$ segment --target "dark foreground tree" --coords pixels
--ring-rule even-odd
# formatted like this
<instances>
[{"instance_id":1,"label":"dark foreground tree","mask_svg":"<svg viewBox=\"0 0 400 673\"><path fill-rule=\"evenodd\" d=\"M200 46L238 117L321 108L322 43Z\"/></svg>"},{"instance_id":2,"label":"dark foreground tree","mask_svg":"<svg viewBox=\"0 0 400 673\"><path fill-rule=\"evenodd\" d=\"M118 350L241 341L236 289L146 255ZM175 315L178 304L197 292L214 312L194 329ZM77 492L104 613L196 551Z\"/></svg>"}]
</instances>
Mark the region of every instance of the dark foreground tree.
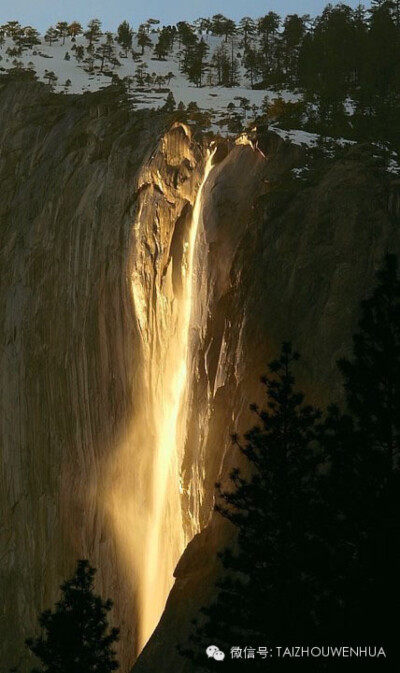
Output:
<instances>
[{"instance_id":1,"label":"dark foreground tree","mask_svg":"<svg viewBox=\"0 0 400 673\"><path fill-rule=\"evenodd\" d=\"M195 662L198 670L218 670L222 663L206 655L207 645L215 645L225 653L231 671L243 665L244 659L252 658L253 669L286 671L291 664L285 659L263 659L260 650L285 645L371 647L377 659L351 659L348 663L352 671L376 670L378 666L395 671L399 666L397 612L400 601L400 298L400 283L396 258L388 255L370 298L362 303L359 327L354 337L352 356L338 362L344 381L347 410L344 414L338 406L330 405L322 423L317 410L303 406L303 395L295 392L291 366L297 357L285 343L280 358L269 365L270 373L262 379L267 391L267 409L263 412L252 406L260 421L245 437L245 444L233 438L246 460L248 471L232 470L230 490L217 486L217 511L235 526L237 534L234 543L220 554L223 570L215 586L215 602L201 610L188 646L179 650ZM339 658L305 659L296 661L296 670L340 672L348 664Z\"/></svg>"},{"instance_id":2,"label":"dark foreground tree","mask_svg":"<svg viewBox=\"0 0 400 673\"><path fill-rule=\"evenodd\" d=\"M399 466L400 422L400 284L397 259L389 254L377 276L377 285L370 297L362 303L358 329L353 338L352 357L340 360L339 367L344 377L347 406L351 416L342 415L335 406L331 408L325 426L326 449L331 468L329 477L330 491L329 497L334 536L332 563L335 573L333 588L341 607L333 618L336 623L336 630L343 636L350 635L385 644L393 658L397 648L397 625L391 614L390 605L395 606L400 603L400 475Z\"/></svg>"},{"instance_id":3,"label":"dark foreground tree","mask_svg":"<svg viewBox=\"0 0 400 673\"><path fill-rule=\"evenodd\" d=\"M109 628L106 615L112 608L112 600L104 601L93 592L93 583L96 570L92 568L87 560L79 560L73 577L61 585L62 597L56 604L54 611L46 610L40 616L39 621L43 634L34 639L30 638L26 640L26 644L36 657L42 661L41 669L33 669L32 673L108 673L118 668L115 651L111 647L118 638L119 628Z\"/></svg>"},{"instance_id":4,"label":"dark foreground tree","mask_svg":"<svg viewBox=\"0 0 400 673\"><path fill-rule=\"evenodd\" d=\"M237 533L235 543L219 555L225 572L216 585L216 601L202 611L205 619L191 639L197 652L181 651L193 657L199 665L212 669L220 663L207 658L205 652L206 645L213 643L229 654L231 647L251 646L257 651L252 667L264 669L267 662L258 654L258 648L272 647L279 643L315 642L315 620L320 592L318 566L323 563L324 547L318 535L320 528L319 477L318 468L320 460L314 441L320 412L311 406L303 406L303 394L294 390L293 364L299 357L286 342L278 359L269 364L269 374L261 378L267 394L267 408L261 412L254 404L252 408L258 418L258 424L246 434L243 445L235 435L233 439L245 459L244 470L235 469L230 473L231 488L226 490L218 483L216 510L236 527Z\"/></svg>"},{"instance_id":5,"label":"dark foreground tree","mask_svg":"<svg viewBox=\"0 0 400 673\"><path fill-rule=\"evenodd\" d=\"M376 454L376 460L389 476L398 464L400 444L400 281L398 275L396 256L387 255L383 267L377 274L377 286L370 298L362 303L362 313L358 330L353 338L353 355L351 359L342 359L339 363L339 367L345 379L345 387L348 408L356 420L358 429L363 435L368 448Z\"/></svg>"}]
</instances>

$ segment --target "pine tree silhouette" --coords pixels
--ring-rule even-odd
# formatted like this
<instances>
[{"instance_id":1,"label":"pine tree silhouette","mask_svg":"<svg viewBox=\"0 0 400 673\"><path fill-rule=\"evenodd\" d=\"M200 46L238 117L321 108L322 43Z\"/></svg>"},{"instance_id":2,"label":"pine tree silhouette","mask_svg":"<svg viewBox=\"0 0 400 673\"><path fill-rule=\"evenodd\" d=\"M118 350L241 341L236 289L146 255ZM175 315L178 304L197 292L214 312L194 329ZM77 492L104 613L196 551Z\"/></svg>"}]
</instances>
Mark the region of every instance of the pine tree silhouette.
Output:
<instances>
[{"instance_id":1,"label":"pine tree silhouette","mask_svg":"<svg viewBox=\"0 0 400 673\"><path fill-rule=\"evenodd\" d=\"M326 448L331 463L330 484L330 500L336 538L332 563L336 571L336 594L343 607L342 614L337 620L345 628L345 635L357 636L371 642L382 641L394 653L397 636L395 623L390 615L389 604L398 605L400 600L400 584L398 574L400 562L400 489L399 458L400 423L400 285L397 260L393 255L387 255L382 269L377 273L377 285L370 298L361 303L361 316L358 329L353 338L353 353L351 358L341 360L338 364L344 378L347 406L352 418L341 414L335 407L331 408L326 424L332 427L331 446Z\"/></svg>"},{"instance_id":2,"label":"pine tree silhouette","mask_svg":"<svg viewBox=\"0 0 400 673\"><path fill-rule=\"evenodd\" d=\"M42 629L42 635L34 639L30 638L26 640L27 647L42 661L42 669L33 669L31 673L108 673L119 668L112 645L118 639L119 629L115 628L108 629L107 614L112 608L112 600L104 601L93 593L93 583L96 570L85 560L79 560L73 577L61 585L63 596L56 604L54 611L46 610L40 615L39 622Z\"/></svg>"},{"instance_id":3,"label":"pine tree silhouette","mask_svg":"<svg viewBox=\"0 0 400 673\"><path fill-rule=\"evenodd\" d=\"M236 646L261 647L275 645L279 642L302 642L306 636L309 644L314 637L316 611L320 594L319 575L315 570L323 560L325 553L324 544L316 533L320 530L319 473L320 456L314 442L320 411L310 406L303 406L303 394L294 390L293 364L300 356L285 342L279 358L269 364L269 374L261 378L267 394L267 408L260 411L256 405L251 406L258 419L258 424L245 434L244 444L236 434L232 439L246 459L248 474L237 468L230 473L231 488L226 490L218 483L216 510L237 528L236 544L220 553L224 572L216 586L217 592L216 601L202 610L205 620L191 637L197 652L181 649L182 654L190 656L206 670L214 670L220 663L206 658L205 649L211 642L226 652ZM252 663L253 668L265 669L266 662L258 656ZM230 661L230 666L235 668L235 661Z\"/></svg>"},{"instance_id":4,"label":"pine tree silhouette","mask_svg":"<svg viewBox=\"0 0 400 673\"><path fill-rule=\"evenodd\" d=\"M345 414L335 405L330 405L322 422L318 410L303 405L303 395L295 391L292 367L298 356L287 343L283 344L280 358L269 365L269 374L261 379L267 394L267 409L261 411L252 404L259 423L246 434L244 444L237 435L232 438L245 458L248 470L233 469L230 490L218 483L216 510L236 527L237 535L234 543L220 554L224 572L216 585L216 598L212 604L202 609L202 617L196 621L190 647L177 649L195 662L199 670L217 670L221 663L205 656L206 645L214 644L226 653L231 671L243 665L245 656L237 660L230 660L230 647L274 646L278 643L316 645L384 646L387 652L389 667L398 663L396 609L400 602L400 468L399 454L400 418L400 284L396 257L388 255L377 277L377 285L370 298L362 302L359 326L353 340L353 355L337 363L344 377L347 410ZM342 671L342 659L307 660L295 663L298 671ZM266 661L256 657L250 664L256 669L286 670L288 661ZM351 660L351 670L369 670L370 662Z\"/></svg>"},{"instance_id":5,"label":"pine tree silhouette","mask_svg":"<svg viewBox=\"0 0 400 673\"><path fill-rule=\"evenodd\" d=\"M392 255L387 255L382 269L377 274L378 284L371 297L361 304L362 312L358 330L353 339L353 355L351 359L342 359L338 364L345 380L345 386L348 409L356 419L357 426L370 450L375 453L377 468L391 474L398 461L400 438L400 283L397 272L397 258Z\"/></svg>"}]
</instances>

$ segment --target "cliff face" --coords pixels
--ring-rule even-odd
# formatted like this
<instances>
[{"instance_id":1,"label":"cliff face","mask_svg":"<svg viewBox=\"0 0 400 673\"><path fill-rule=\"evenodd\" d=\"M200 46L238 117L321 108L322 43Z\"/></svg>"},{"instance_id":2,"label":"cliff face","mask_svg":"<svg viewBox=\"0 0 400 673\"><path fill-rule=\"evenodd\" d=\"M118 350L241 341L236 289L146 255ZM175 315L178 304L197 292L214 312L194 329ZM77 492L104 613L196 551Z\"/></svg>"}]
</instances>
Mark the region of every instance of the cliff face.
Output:
<instances>
[{"instance_id":1,"label":"cliff face","mask_svg":"<svg viewBox=\"0 0 400 673\"><path fill-rule=\"evenodd\" d=\"M251 422L247 404L261 400L258 379L283 340L292 340L303 356L298 380L316 403L341 394L334 361L348 349L360 299L367 294L385 251L399 249L398 225L388 216L385 182L355 148L323 170L318 180L279 197L274 187L284 181L288 169L302 162L302 152L268 133L262 140L263 154L246 143L220 147L196 203L206 163L205 150L182 124L165 130L162 114L128 112L115 91L80 97L51 96L41 85L9 83L0 92L0 187L0 317L1 321L0 558L0 659L5 667L27 662L22 639L36 632L38 613L57 599L59 584L71 574L77 558L87 558L98 569L97 589L115 602L113 621L121 627L120 656L123 671L132 666L139 641L146 640L140 619L148 609L142 585L150 548L165 559L161 592L167 594L172 571L185 544L195 535L176 567L176 580L159 626L136 665L138 671L190 670L190 665L178 656L174 645L185 640L191 618L212 591L212 579L218 571L214 554L232 532L212 514L214 480L225 477L238 458L230 448L229 431L246 430ZM181 421L173 443L180 446L169 460L164 513L153 504L152 474L163 466L154 462L160 427L172 416L162 400L176 395L175 364L186 348L189 365L173 412ZM197 242L192 261L188 252L194 217L198 219ZM148 537L156 516L164 539ZM190 297L190 314L187 324L180 316ZM190 293L187 284L191 265L195 281Z\"/></svg>"},{"instance_id":2,"label":"cliff face","mask_svg":"<svg viewBox=\"0 0 400 673\"><path fill-rule=\"evenodd\" d=\"M360 300L368 295L374 283L374 275L387 251L399 252L400 240L398 225L387 213L390 180L376 169L364 147L351 147L339 158L322 166L316 178L301 186L287 186L287 170L304 162L304 152L268 134L259 140L267 156L264 162L248 147L234 149L209 177L204 204L205 237L208 254L206 291L208 311L207 328L202 332L201 347L196 350L197 374L193 390L197 400L205 399L202 393L208 386L212 390L206 437L200 452L205 477L202 530L188 545L175 570L175 583L158 627L134 667L134 673L149 673L154 670L193 673L193 663L178 654L176 646L190 647L188 637L192 630L191 621L199 616L199 608L213 599L215 592L213 585L221 570L217 554L232 537L234 528L217 514L211 514L213 492L212 475L224 481L233 467L241 464L241 456L229 444L229 431L246 431L254 422L247 409L250 402L264 403L259 378L278 351L282 340L291 340L302 355L297 371L297 384L306 392L308 401L321 406L333 400L342 401L342 387L336 364L337 359L350 352L352 334L357 325ZM187 441L198 450L201 434L196 424L203 416L197 412L192 422L195 428Z\"/></svg>"},{"instance_id":3,"label":"cliff face","mask_svg":"<svg viewBox=\"0 0 400 673\"><path fill-rule=\"evenodd\" d=\"M133 569L125 563L109 508L109 493L118 474L110 459L125 440L140 400L141 336L132 293L132 274L139 266L149 298L159 280L158 271L165 262L176 222L191 205L199 182L202 163L201 151L180 126L163 136L163 120L158 115L129 115L114 94L65 99L48 95L43 86L8 84L0 93L1 138L0 179L2 197L0 207L1 422L0 465L1 576L0 657L2 665L11 666L25 659L24 637L36 633L38 613L57 599L59 583L71 574L77 558L88 558L98 570L97 589L115 600L114 622L121 626L120 658L125 668L134 662L137 622ZM138 469L138 459L130 468L133 473Z\"/></svg>"}]
</instances>

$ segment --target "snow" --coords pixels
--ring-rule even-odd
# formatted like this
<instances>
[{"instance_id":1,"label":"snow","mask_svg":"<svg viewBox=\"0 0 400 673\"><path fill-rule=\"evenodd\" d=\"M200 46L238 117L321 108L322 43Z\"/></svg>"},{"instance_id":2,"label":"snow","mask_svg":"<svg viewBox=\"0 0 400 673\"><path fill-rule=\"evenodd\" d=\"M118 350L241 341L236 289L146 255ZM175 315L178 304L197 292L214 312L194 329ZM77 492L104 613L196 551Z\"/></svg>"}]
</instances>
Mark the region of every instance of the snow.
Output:
<instances>
[{"instance_id":1,"label":"snow","mask_svg":"<svg viewBox=\"0 0 400 673\"><path fill-rule=\"evenodd\" d=\"M283 89L277 90L267 89L261 90L251 89L242 64L239 68L238 86L228 87L210 85L204 76L205 86L195 87L179 69L179 48L177 40L173 51L164 62L153 58L153 48L146 47L143 57L135 35L133 45L135 59L130 52L126 58L121 55L123 51L113 34L115 53L120 65L115 65L105 62L104 70L121 78L130 78L131 84L128 95L134 109L157 109L164 105L169 91L173 94L176 104L195 102L201 111L210 113L210 130L217 134L228 135L227 126L229 118L236 109L248 124L261 112L262 103L267 95L270 103L280 97L286 102L294 102L301 99L300 93ZM6 36L4 45L0 49L0 73L15 67L15 61L22 63L23 68L33 67L39 80L46 81L46 71L53 71L58 79L53 86L54 92L79 94L97 91L110 85L112 81L112 76L100 72L100 59L94 60L94 72L88 72L88 63L76 61L74 45L84 47L84 60L90 55L86 51L88 40L82 36L77 37L75 43L68 37L59 39L50 46L40 35L41 44L24 50L21 56L14 57L7 54L7 49L17 47L11 37ZM284 130L274 125L273 130L284 139L294 144L311 148L316 146L320 139L319 135L300 130ZM159 76L172 75L169 81L160 84L154 83L146 87L138 87L135 77L138 66L143 67L144 74ZM224 38L210 35L202 35L210 49L207 58L209 64L216 48L224 42ZM343 146L352 142L345 139L328 139L333 147ZM346 107L348 114L352 114L354 102L347 98ZM237 45L234 53L241 65L242 51ZM249 110L245 111L240 105L243 98L247 99ZM156 32L149 35L154 46L159 39ZM397 173L397 165L393 164L387 169ZM106 37L102 36L95 46L104 43ZM234 110L227 110L229 104L234 104ZM71 59L64 60L67 51ZM71 85L65 86L68 79ZM326 155L330 151L326 146Z\"/></svg>"},{"instance_id":2,"label":"snow","mask_svg":"<svg viewBox=\"0 0 400 673\"><path fill-rule=\"evenodd\" d=\"M152 48L146 48L143 57L135 61L129 53L128 59L120 56L121 49L116 40L114 44L120 65L114 67L107 63L105 69L118 75L120 79L134 76L139 62L145 63L145 73L165 76L172 71L173 75L168 85L162 85L163 91L155 84L145 91L137 91L136 81L132 87L130 97L134 107L140 109L157 108L164 105L169 90L173 95L177 104L181 101L186 105L190 102L195 102L202 111L210 111L212 115L212 128L221 131L218 121L227 116L227 105L232 102L240 112L240 98L247 98L251 107L256 106L256 110L247 111L247 117L250 121L260 109L263 100L267 94L270 101L280 96L286 101L295 101L300 98L299 94L284 90L252 90L244 76L243 67L239 71L240 85L231 88L219 86L207 86L197 87L189 82L185 75L179 71L178 45L165 62L153 59ZM53 71L58 79L54 86L54 91L58 92L80 94L86 91L95 91L110 85L111 77L99 72L99 60L95 61L96 69L92 74L84 70L86 64L77 62L70 37L66 37L64 45L62 38L50 46L41 35L41 44L23 51L21 56L14 57L6 54L7 48L16 46L10 37L5 37L5 43L0 51L0 72L14 67L14 60L22 63L25 69L31 62L39 80L45 81L45 71ZM210 48L207 61L210 61L215 48L221 44L224 38L203 35ZM88 43L84 36L77 36L75 46L85 46L85 59L87 56L86 48ZM158 35L154 34L150 36L154 45L158 39ZM138 53L142 50L134 41L133 49ZM66 90L65 83L69 79L71 84ZM65 60L66 51L70 56L70 60ZM234 53L241 53L238 47ZM105 39L101 38L99 44Z\"/></svg>"},{"instance_id":3,"label":"snow","mask_svg":"<svg viewBox=\"0 0 400 673\"><path fill-rule=\"evenodd\" d=\"M319 136L316 134L314 134L300 130L284 130L277 127L270 127L270 129L277 133L280 137L287 141L297 145L304 145L308 147L314 147L318 144Z\"/></svg>"},{"instance_id":4,"label":"snow","mask_svg":"<svg viewBox=\"0 0 400 673\"><path fill-rule=\"evenodd\" d=\"M287 141L297 145L309 147L316 147L321 140L321 135L312 133L297 129L285 130L271 125L270 129L277 133L282 138ZM343 138L338 138L326 137L323 142L327 145L332 144L333 146L342 147L349 146L357 143L354 141Z\"/></svg>"},{"instance_id":5,"label":"snow","mask_svg":"<svg viewBox=\"0 0 400 673\"><path fill-rule=\"evenodd\" d=\"M294 176L299 179L305 180L310 169L309 166L305 165L305 166L298 168L293 168L291 171Z\"/></svg>"},{"instance_id":6,"label":"snow","mask_svg":"<svg viewBox=\"0 0 400 673\"><path fill-rule=\"evenodd\" d=\"M399 176L400 171L400 167L397 154L393 151L392 153L387 166L386 167L386 171L391 174L395 176Z\"/></svg>"}]
</instances>

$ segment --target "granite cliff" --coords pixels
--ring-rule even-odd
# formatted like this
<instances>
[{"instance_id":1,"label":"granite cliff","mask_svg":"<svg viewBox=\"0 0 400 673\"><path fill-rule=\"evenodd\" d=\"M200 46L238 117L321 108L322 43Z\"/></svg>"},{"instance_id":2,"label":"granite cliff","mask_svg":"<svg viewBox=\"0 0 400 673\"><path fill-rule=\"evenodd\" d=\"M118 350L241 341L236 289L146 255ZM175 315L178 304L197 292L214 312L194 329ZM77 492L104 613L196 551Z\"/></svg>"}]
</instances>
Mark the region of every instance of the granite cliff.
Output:
<instances>
[{"instance_id":1,"label":"granite cliff","mask_svg":"<svg viewBox=\"0 0 400 673\"><path fill-rule=\"evenodd\" d=\"M175 575L176 579L157 629L135 665L135 671L191 671L190 664L178 656L175 645L185 639L191 619L212 590L212 581L218 571L216 552L232 532L212 513L214 481L225 478L238 459L230 447L229 432L246 430L251 420L247 404L261 400L258 379L284 339L291 340L302 354L298 380L312 401L322 404L341 395L335 360L348 350L360 299L367 295L385 251L400 251L395 189L367 147L353 146L321 165L308 181L294 180L290 170L305 163L305 151L268 132L259 135L258 147L244 137L234 141L218 141L214 156L207 161L209 141L160 112L131 112L117 89L81 96L54 96L37 83L3 80L0 84L0 260L1 380L0 499L0 658L4 671L16 664L23 672L30 663L22 641L37 630L37 614L57 600L59 584L71 573L77 558L88 558L98 570L97 589L114 600L113 621L121 627L119 654L123 672L130 669L149 634L142 620L157 596L147 596L142 583L154 584L147 572L150 551L163 560L162 573L154 566L162 598L147 623L155 625ZM173 456L156 449L172 411L162 401L181 364L185 379L173 385L174 409ZM155 503L154 473L162 469L167 454L167 476L162 485L163 507ZM154 516L162 537L150 537ZM197 223L195 249L190 253L194 219Z\"/></svg>"}]
</instances>

